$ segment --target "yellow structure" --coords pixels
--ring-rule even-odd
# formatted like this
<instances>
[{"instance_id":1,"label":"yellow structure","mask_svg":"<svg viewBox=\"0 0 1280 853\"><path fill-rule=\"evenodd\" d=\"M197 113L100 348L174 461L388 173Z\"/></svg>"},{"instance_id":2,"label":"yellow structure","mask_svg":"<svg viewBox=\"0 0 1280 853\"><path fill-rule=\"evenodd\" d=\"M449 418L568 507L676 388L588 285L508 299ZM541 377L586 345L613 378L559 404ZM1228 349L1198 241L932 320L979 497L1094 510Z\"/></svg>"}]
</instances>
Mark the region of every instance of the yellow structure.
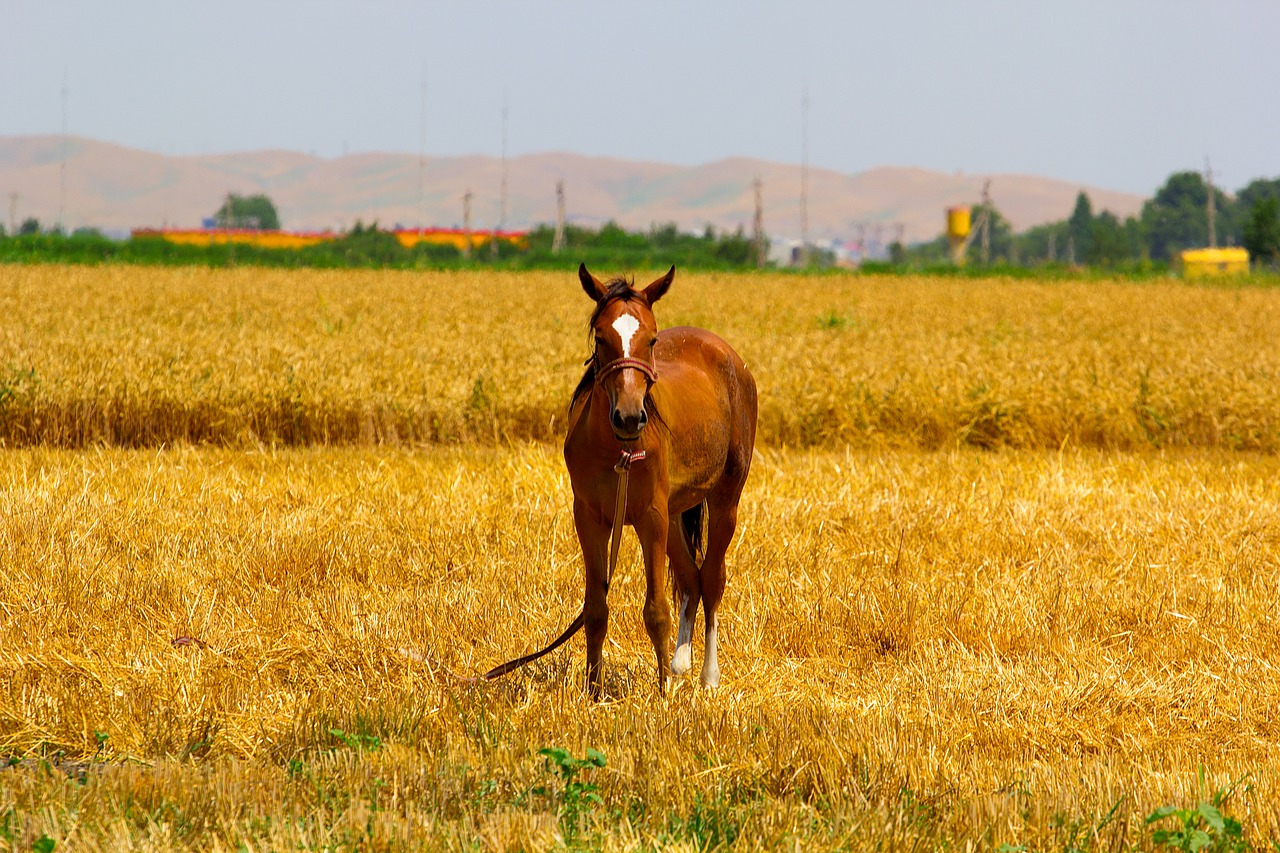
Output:
<instances>
[{"instance_id":1,"label":"yellow structure","mask_svg":"<svg viewBox=\"0 0 1280 853\"><path fill-rule=\"evenodd\" d=\"M131 233L134 238L157 237L176 244L206 246L234 243L276 249L296 249L335 239L340 235L329 232L293 232L240 229L136 229Z\"/></svg>"},{"instance_id":2,"label":"yellow structure","mask_svg":"<svg viewBox=\"0 0 1280 853\"><path fill-rule=\"evenodd\" d=\"M1249 260L1247 250L1237 247L1184 250L1179 254L1183 277L1192 278L1216 275L1247 274L1249 270Z\"/></svg>"},{"instance_id":3,"label":"yellow structure","mask_svg":"<svg viewBox=\"0 0 1280 853\"><path fill-rule=\"evenodd\" d=\"M393 232L403 247L410 248L421 242L439 245L452 245L461 251L465 249L468 239L473 249L487 245L493 237L522 249L527 248L527 236L526 232L506 231L473 231L469 233L459 229L432 228L419 230L413 229L400 229Z\"/></svg>"},{"instance_id":4,"label":"yellow structure","mask_svg":"<svg viewBox=\"0 0 1280 853\"><path fill-rule=\"evenodd\" d=\"M957 206L946 209L946 217L947 226L946 233L950 247L952 262L959 266L964 265L964 252L971 229L971 209L967 206Z\"/></svg>"}]
</instances>

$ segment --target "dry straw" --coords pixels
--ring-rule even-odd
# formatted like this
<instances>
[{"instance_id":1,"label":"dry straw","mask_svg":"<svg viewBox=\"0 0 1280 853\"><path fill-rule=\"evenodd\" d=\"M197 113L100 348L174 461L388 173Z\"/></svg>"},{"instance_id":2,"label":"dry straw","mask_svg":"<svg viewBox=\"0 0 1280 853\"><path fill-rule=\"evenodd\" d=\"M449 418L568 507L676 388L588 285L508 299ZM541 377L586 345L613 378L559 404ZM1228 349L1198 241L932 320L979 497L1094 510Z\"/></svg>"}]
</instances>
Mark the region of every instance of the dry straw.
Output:
<instances>
[{"instance_id":1,"label":"dry straw","mask_svg":"<svg viewBox=\"0 0 1280 853\"><path fill-rule=\"evenodd\" d=\"M11 444L37 444L36 421L14 430L15 413L40 411L67 429L60 440L0 452L0 756L0 844L26 849L46 837L63 849L494 849L931 848L1122 849L1151 845L1144 817L1160 805L1193 805L1245 778L1226 805L1255 845L1280 836L1276 596L1280 591L1280 464L1274 456L1232 450L1227 435L1263 437L1276 351L1266 340L1272 294L1139 286L691 277L663 320L708 324L738 343L761 381L769 433L747 486L721 619L723 688L708 694L682 682L667 700L653 694L637 553L628 539L613 592L605 703L586 701L579 645L505 681L476 687L452 679L540 645L578 611L582 577L562 462L554 444L513 441L516 406L547 415L550 436L585 349L582 296L554 277L444 277L24 268L4 271L4 359L37 380L6 413ZM364 439L313 413L371 404L435 405L450 441L392 448L374 406ZM291 365L311 447L272 446L251 420L277 403ZM955 407L978 382L1015 417L994 433L968 408L971 439L957 433ZM211 446L152 446L169 429L153 403L175 401ZM1154 442L1131 405L1142 384L1165 429ZM1146 449L982 450L971 444L1041 445L1049 442ZM913 401L880 418L846 399ZM129 393L137 404L127 419L111 414ZM1214 348L1197 347L1209 328L1224 335ZM851 441L853 449L786 448ZM547 307L520 309L545 291ZM844 394L862 381L871 397Z\"/></svg>"}]
</instances>

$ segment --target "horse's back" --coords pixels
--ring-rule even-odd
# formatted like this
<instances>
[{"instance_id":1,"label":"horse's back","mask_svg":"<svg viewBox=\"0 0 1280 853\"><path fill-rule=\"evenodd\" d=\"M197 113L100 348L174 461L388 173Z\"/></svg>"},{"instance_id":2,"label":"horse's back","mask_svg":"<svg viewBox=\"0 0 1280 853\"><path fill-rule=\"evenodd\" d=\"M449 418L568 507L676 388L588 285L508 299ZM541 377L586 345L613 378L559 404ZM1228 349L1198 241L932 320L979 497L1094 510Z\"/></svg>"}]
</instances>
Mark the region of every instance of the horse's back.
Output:
<instances>
[{"instance_id":1,"label":"horse's back","mask_svg":"<svg viewBox=\"0 0 1280 853\"><path fill-rule=\"evenodd\" d=\"M748 414L754 431L756 407L756 388L754 379L741 358L726 341L710 331L694 327L682 326L666 329L659 333L655 356L655 365L659 376L670 379L674 386L702 386L699 390L712 389L728 404L742 414Z\"/></svg>"},{"instance_id":2,"label":"horse's back","mask_svg":"<svg viewBox=\"0 0 1280 853\"><path fill-rule=\"evenodd\" d=\"M740 489L749 468L756 430L757 400L755 380L743 361L728 343L710 331L692 327L674 327L661 331L654 352L657 374L659 415L670 433L674 491L702 492L725 480Z\"/></svg>"}]
</instances>

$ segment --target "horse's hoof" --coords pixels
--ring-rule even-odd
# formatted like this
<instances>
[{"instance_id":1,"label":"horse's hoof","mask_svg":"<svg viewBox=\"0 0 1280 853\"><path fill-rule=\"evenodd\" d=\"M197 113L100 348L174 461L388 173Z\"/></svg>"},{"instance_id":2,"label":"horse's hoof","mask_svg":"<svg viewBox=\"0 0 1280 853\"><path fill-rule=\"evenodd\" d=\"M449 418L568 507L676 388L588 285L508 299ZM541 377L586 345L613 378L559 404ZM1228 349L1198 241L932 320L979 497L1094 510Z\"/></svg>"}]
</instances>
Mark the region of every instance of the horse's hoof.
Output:
<instances>
[{"instance_id":1,"label":"horse's hoof","mask_svg":"<svg viewBox=\"0 0 1280 853\"><path fill-rule=\"evenodd\" d=\"M709 670L703 669L700 679L702 687L706 689L713 689L719 687L720 677L719 669L713 670Z\"/></svg>"},{"instance_id":2,"label":"horse's hoof","mask_svg":"<svg viewBox=\"0 0 1280 853\"><path fill-rule=\"evenodd\" d=\"M689 646L685 645L677 648L671 662L670 669L672 675L677 676L682 676L690 669L691 663L691 650Z\"/></svg>"}]
</instances>

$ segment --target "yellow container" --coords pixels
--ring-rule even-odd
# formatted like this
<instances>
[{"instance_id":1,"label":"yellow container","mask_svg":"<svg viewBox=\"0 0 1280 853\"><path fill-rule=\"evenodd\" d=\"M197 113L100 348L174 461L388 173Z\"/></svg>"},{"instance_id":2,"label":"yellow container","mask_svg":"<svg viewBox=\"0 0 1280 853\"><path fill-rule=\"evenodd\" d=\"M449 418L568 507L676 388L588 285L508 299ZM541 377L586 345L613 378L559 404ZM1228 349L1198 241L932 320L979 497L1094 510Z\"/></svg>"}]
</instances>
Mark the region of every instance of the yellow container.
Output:
<instances>
[{"instance_id":1,"label":"yellow container","mask_svg":"<svg viewBox=\"0 0 1280 853\"><path fill-rule=\"evenodd\" d=\"M1239 247L1185 250L1179 254L1184 278L1192 278L1215 275L1247 274L1249 270L1249 260L1247 251Z\"/></svg>"},{"instance_id":2,"label":"yellow container","mask_svg":"<svg viewBox=\"0 0 1280 853\"><path fill-rule=\"evenodd\" d=\"M969 206L955 206L947 209L947 236L952 239L965 239L971 230L971 212Z\"/></svg>"}]
</instances>

